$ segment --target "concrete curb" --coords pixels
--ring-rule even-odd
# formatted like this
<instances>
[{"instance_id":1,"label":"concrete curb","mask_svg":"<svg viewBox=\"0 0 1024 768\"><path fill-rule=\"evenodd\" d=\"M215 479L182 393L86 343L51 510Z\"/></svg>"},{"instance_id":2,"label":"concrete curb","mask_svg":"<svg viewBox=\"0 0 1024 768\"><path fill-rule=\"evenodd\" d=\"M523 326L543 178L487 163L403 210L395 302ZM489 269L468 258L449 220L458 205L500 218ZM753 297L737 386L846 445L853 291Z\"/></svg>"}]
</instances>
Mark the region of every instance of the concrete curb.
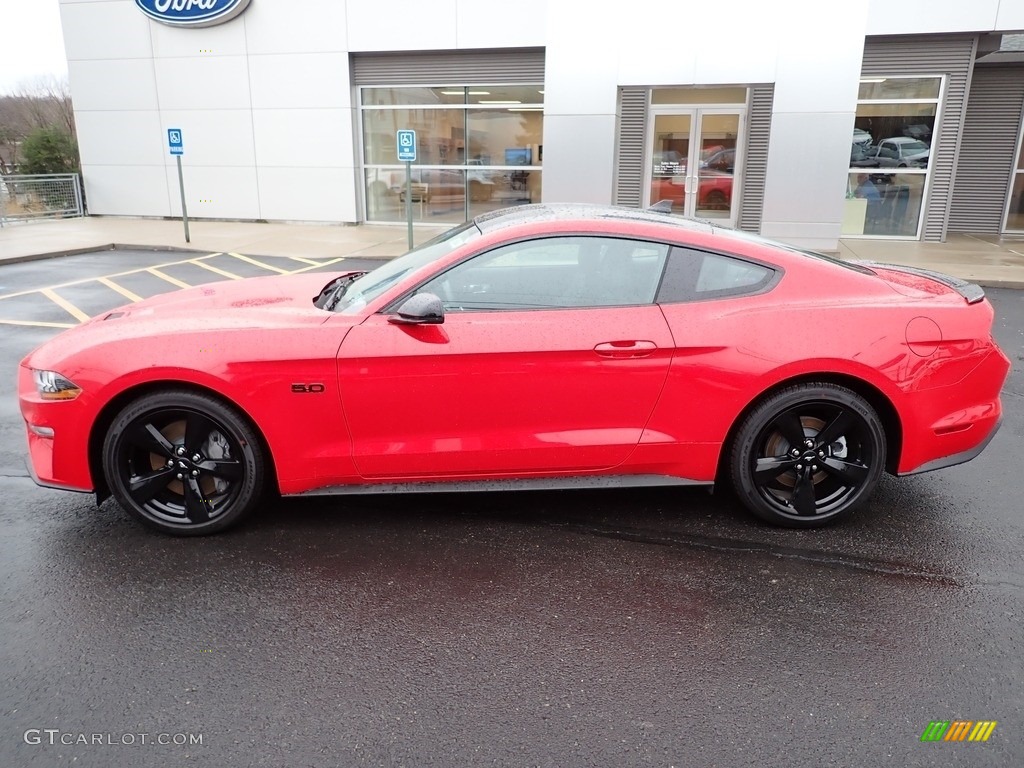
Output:
<instances>
[{"instance_id":1,"label":"concrete curb","mask_svg":"<svg viewBox=\"0 0 1024 768\"><path fill-rule=\"evenodd\" d=\"M16 256L7 258L0 258L0 265L24 263L108 251L143 251L185 253L207 255L213 253L229 253L225 251L219 251L186 247L147 244L143 245L119 243L108 243L93 246L50 252ZM327 261L338 258L354 258L386 261L397 257L372 254L350 253L339 256L303 256L307 259ZM288 258L287 256L253 253L246 253L248 257L271 259Z\"/></svg>"}]
</instances>

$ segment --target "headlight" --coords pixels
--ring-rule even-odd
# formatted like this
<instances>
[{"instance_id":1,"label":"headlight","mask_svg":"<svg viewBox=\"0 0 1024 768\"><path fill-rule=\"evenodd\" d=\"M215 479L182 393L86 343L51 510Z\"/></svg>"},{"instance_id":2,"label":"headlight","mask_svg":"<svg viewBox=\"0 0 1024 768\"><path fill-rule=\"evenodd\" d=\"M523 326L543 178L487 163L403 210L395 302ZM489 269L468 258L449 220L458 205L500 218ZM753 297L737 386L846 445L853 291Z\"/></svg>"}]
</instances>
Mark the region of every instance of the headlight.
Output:
<instances>
[{"instance_id":1,"label":"headlight","mask_svg":"<svg viewBox=\"0 0 1024 768\"><path fill-rule=\"evenodd\" d=\"M45 400L70 400L76 398L81 393L81 389L67 378L53 371L46 371L34 370L33 375L35 386L41 398Z\"/></svg>"}]
</instances>

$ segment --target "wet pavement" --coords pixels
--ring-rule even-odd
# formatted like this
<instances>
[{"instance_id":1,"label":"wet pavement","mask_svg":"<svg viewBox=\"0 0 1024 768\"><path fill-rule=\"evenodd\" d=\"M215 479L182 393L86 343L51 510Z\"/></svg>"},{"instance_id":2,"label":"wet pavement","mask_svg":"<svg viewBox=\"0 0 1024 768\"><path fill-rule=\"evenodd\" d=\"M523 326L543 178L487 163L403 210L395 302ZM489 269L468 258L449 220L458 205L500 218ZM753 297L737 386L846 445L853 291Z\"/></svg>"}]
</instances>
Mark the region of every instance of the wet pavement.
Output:
<instances>
[{"instance_id":1,"label":"wet pavement","mask_svg":"<svg viewBox=\"0 0 1024 768\"><path fill-rule=\"evenodd\" d=\"M188 541L159 536L137 527L110 500L97 510L90 497L37 489L22 469L23 439L11 375L0 378L0 676L0 766L632 766L1014 766L1024 764L1024 475L1024 293L989 289L998 317L995 333L1016 366L1004 392L1004 427L980 459L963 466L901 480L886 477L870 505L846 525L820 531L784 531L757 524L730 497L689 489L429 495L278 501L225 535ZM921 743L922 731L934 720L999 721L986 743ZM117 271L83 266L73 276L69 259L58 280L40 279L29 264L0 268L0 295ZM0 329L0 357L9 373L23 353L58 330L38 325Z\"/></svg>"}]
</instances>

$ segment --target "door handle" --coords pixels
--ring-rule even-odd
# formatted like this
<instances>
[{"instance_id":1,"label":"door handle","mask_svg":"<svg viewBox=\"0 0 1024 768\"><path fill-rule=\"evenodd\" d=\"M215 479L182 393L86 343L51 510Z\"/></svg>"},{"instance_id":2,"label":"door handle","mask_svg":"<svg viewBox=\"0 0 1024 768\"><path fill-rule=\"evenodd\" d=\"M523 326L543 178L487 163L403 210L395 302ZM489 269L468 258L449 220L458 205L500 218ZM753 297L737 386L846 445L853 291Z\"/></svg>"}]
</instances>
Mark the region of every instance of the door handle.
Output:
<instances>
[{"instance_id":1,"label":"door handle","mask_svg":"<svg viewBox=\"0 0 1024 768\"><path fill-rule=\"evenodd\" d=\"M626 359L648 357L658 348L655 342L639 340L623 340L600 343L594 347L595 353L603 357L617 359Z\"/></svg>"}]
</instances>

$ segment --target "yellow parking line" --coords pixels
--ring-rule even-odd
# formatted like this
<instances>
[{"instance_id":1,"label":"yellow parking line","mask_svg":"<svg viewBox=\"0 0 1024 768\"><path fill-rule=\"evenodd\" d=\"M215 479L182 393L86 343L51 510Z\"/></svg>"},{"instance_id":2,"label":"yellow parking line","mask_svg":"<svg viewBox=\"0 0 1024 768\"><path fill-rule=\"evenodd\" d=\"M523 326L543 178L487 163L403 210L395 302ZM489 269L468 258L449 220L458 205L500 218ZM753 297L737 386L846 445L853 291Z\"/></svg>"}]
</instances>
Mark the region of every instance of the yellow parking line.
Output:
<instances>
[{"instance_id":1,"label":"yellow parking line","mask_svg":"<svg viewBox=\"0 0 1024 768\"><path fill-rule=\"evenodd\" d=\"M0 320L0 324L8 325L53 328L59 328L66 329L76 327L76 324L38 321L4 320Z\"/></svg>"},{"instance_id":2,"label":"yellow parking line","mask_svg":"<svg viewBox=\"0 0 1024 768\"><path fill-rule=\"evenodd\" d=\"M287 274L299 274L323 266L329 266L344 260L345 257L339 257L307 267L302 268L293 271Z\"/></svg>"},{"instance_id":3,"label":"yellow parking line","mask_svg":"<svg viewBox=\"0 0 1024 768\"><path fill-rule=\"evenodd\" d=\"M157 267L150 267L144 271L146 271L164 280L181 288L190 288L192 286L160 271Z\"/></svg>"},{"instance_id":4,"label":"yellow parking line","mask_svg":"<svg viewBox=\"0 0 1024 768\"><path fill-rule=\"evenodd\" d=\"M104 276L110 279L147 272L153 269L160 269L170 266L192 263L198 263L202 260L222 255L220 251L203 256L160 264L153 267L141 267ZM98 278L89 277L50 286L49 289L58 289L91 282ZM6 294L0 295L0 299L12 298L36 293L42 289L32 288ZM181 287L191 287L186 284Z\"/></svg>"},{"instance_id":5,"label":"yellow parking line","mask_svg":"<svg viewBox=\"0 0 1024 768\"><path fill-rule=\"evenodd\" d=\"M232 252L226 254L264 269L282 274L289 274L289 270L282 269L262 262L253 258Z\"/></svg>"},{"instance_id":6,"label":"yellow parking line","mask_svg":"<svg viewBox=\"0 0 1024 768\"><path fill-rule=\"evenodd\" d=\"M297 261L311 265L318 265L321 263L314 260L296 256L290 256L286 258Z\"/></svg>"},{"instance_id":7,"label":"yellow parking line","mask_svg":"<svg viewBox=\"0 0 1024 768\"><path fill-rule=\"evenodd\" d=\"M48 288L40 290L40 293L47 297L74 317L80 322L84 322L89 319L89 315L83 312L73 304L57 294L54 290Z\"/></svg>"},{"instance_id":8,"label":"yellow parking line","mask_svg":"<svg viewBox=\"0 0 1024 768\"><path fill-rule=\"evenodd\" d=\"M228 278L236 280L242 279L242 277L238 275L203 262L196 260L198 261L193 262L195 265Z\"/></svg>"},{"instance_id":9,"label":"yellow parking line","mask_svg":"<svg viewBox=\"0 0 1024 768\"><path fill-rule=\"evenodd\" d=\"M96 279L104 285L119 293L131 301L134 302L142 301L143 297L140 296L105 277L101 277Z\"/></svg>"}]
</instances>

